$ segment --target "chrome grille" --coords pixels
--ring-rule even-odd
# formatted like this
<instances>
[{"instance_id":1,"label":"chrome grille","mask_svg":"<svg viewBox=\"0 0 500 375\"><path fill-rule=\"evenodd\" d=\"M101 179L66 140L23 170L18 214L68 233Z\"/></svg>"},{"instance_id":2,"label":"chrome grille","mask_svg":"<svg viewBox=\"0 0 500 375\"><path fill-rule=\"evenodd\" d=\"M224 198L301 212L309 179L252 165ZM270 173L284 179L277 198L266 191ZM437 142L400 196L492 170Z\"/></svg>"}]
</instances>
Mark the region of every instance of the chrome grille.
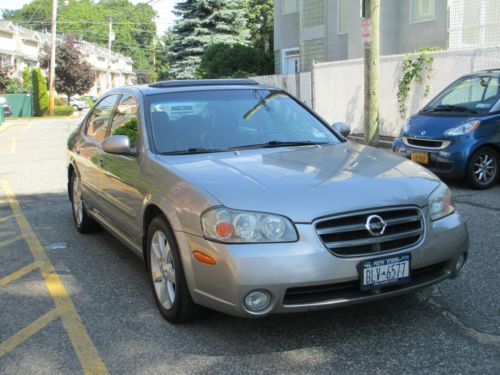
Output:
<instances>
[{"instance_id":1,"label":"chrome grille","mask_svg":"<svg viewBox=\"0 0 500 375\"><path fill-rule=\"evenodd\" d=\"M327 248L334 253L343 256L355 256L395 250L405 248L414 245L420 241L424 233L424 223L420 211L415 208L395 208L393 209L381 209L336 216L318 220L315 224L316 231L320 238ZM374 236L366 229L366 225L368 218L373 215L378 215L386 222L386 228L383 234L378 236Z\"/></svg>"}]
</instances>

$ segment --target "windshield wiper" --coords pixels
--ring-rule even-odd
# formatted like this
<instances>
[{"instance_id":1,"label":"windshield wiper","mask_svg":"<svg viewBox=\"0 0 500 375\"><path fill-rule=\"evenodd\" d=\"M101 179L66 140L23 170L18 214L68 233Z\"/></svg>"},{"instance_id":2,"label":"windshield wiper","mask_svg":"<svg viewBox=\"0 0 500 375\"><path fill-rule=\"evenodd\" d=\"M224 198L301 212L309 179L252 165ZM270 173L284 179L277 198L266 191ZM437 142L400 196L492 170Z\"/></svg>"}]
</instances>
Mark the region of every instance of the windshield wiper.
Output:
<instances>
[{"instance_id":1,"label":"windshield wiper","mask_svg":"<svg viewBox=\"0 0 500 375\"><path fill-rule=\"evenodd\" d=\"M305 141L279 141L275 140L264 143L245 145L241 146L237 146L229 148L229 150L241 149L254 148L273 148L278 147L299 146L322 145L331 143L327 142Z\"/></svg>"},{"instance_id":2,"label":"windshield wiper","mask_svg":"<svg viewBox=\"0 0 500 375\"><path fill-rule=\"evenodd\" d=\"M475 114L479 113L475 110L461 106L449 105L438 105L440 106L432 107L423 110L423 112L467 112Z\"/></svg>"},{"instance_id":3,"label":"windshield wiper","mask_svg":"<svg viewBox=\"0 0 500 375\"><path fill-rule=\"evenodd\" d=\"M174 155L195 154L208 153L223 152L227 150L220 149L216 149L198 148L191 148L184 150L179 150L166 152L162 152L159 154L164 155Z\"/></svg>"}]
</instances>

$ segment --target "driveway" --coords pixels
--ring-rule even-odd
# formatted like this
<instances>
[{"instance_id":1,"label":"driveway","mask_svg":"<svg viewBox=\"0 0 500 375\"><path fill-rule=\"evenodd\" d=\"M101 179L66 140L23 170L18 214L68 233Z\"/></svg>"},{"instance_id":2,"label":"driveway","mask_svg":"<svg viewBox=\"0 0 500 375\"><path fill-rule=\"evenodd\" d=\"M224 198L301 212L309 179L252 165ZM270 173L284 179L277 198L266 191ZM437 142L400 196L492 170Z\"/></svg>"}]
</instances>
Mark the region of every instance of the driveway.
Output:
<instances>
[{"instance_id":1,"label":"driveway","mask_svg":"<svg viewBox=\"0 0 500 375\"><path fill-rule=\"evenodd\" d=\"M77 233L73 226L71 208L66 192L65 139L76 126L76 120L49 120L15 124L0 134L0 374L108 373L197 373L378 374L500 374L500 184L488 191L472 191L459 184L451 184L459 211L467 218L471 239L470 259L465 270L458 279L447 281L414 295L331 311L270 317L259 320L244 320L213 312L200 321L188 325L172 326L161 318L154 304L143 263L106 232L84 236Z\"/></svg>"}]
</instances>

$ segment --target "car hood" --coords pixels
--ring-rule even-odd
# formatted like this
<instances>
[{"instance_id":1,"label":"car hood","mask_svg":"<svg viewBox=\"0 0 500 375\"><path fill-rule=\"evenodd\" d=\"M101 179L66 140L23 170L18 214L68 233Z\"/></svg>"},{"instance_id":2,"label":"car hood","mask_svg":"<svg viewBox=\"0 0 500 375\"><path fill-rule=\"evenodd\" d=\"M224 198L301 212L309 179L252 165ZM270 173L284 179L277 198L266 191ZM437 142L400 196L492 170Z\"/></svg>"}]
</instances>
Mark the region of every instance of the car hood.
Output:
<instances>
[{"instance_id":1,"label":"car hood","mask_svg":"<svg viewBox=\"0 0 500 375\"><path fill-rule=\"evenodd\" d=\"M439 139L446 138L444 132L449 129L455 127L472 120L474 117L447 115L437 115L433 116L425 115L416 115L409 119L409 129L402 135L407 136L411 136L421 138L428 138Z\"/></svg>"},{"instance_id":2,"label":"car hood","mask_svg":"<svg viewBox=\"0 0 500 375\"><path fill-rule=\"evenodd\" d=\"M427 204L427 197L441 183L435 175L414 163L385 151L362 145L347 142L338 145L248 150L243 151L179 156L159 156L160 160L165 163L184 180L207 192L223 205L229 208L275 213L287 216L295 222L310 222L319 217L331 214L361 209L409 204L423 206Z\"/></svg>"}]
</instances>

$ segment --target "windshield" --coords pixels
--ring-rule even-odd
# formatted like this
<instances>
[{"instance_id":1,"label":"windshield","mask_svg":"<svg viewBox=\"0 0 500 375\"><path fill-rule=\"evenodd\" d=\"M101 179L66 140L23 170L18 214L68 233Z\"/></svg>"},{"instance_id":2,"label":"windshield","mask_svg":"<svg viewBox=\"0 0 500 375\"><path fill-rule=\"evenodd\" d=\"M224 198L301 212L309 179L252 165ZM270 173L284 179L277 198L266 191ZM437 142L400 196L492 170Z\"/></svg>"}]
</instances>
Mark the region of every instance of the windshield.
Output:
<instances>
[{"instance_id":1,"label":"windshield","mask_svg":"<svg viewBox=\"0 0 500 375\"><path fill-rule=\"evenodd\" d=\"M485 114L500 110L500 94L499 77L483 76L466 77L454 83L434 99L424 108L423 112L462 112L476 114Z\"/></svg>"},{"instance_id":2,"label":"windshield","mask_svg":"<svg viewBox=\"0 0 500 375\"><path fill-rule=\"evenodd\" d=\"M149 109L154 143L159 153L178 153L222 151L241 148L276 147L288 145L297 145L339 143L339 139L321 122L300 105L283 92L258 89L234 89L207 91L168 93L150 96Z\"/></svg>"}]
</instances>

